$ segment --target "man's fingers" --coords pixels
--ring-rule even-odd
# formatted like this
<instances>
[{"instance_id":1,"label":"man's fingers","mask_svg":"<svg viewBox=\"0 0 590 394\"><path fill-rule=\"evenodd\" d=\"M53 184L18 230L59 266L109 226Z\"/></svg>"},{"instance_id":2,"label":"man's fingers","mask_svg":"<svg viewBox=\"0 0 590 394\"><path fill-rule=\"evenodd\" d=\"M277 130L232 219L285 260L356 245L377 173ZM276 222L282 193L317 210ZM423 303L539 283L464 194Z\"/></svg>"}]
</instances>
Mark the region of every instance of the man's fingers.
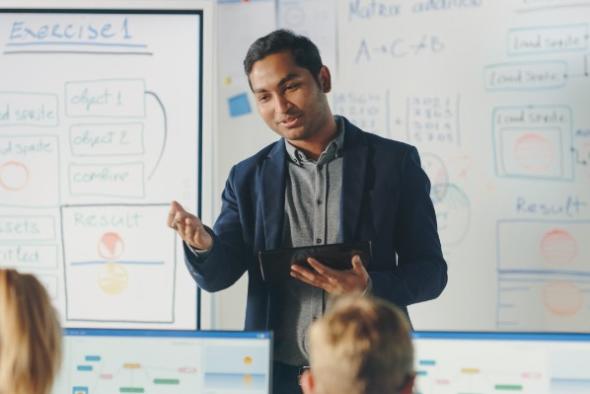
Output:
<instances>
[{"instance_id":1,"label":"man's fingers","mask_svg":"<svg viewBox=\"0 0 590 394\"><path fill-rule=\"evenodd\" d=\"M326 276L330 276L335 274L335 271L324 265L317 260L311 257L307 259L307 261L314 270L320 274Z\"/></svg>"},{"instance_id":2,"label":"man's fingers","mask_svg":"<svg viewBox=\"0 0 590 394\"><path fill-rule=\"evenodd\" d=\"M311 285L315 286L314 282L310 280L306 277L297 272L298 271L291 270L290 272L290 276L298 280Z\"/></svg>"},{"instance_id":3,"label":"man's fingers","mask_svg":"<svg viewBox=\"0 0 590 394\"><path fill-rule=\"evenodd\" d=\"M176 229L183 232L185 224L184 220L186 216L182 212L178 211L177 211L173 219L173 224Z\"/></svg>"},{"instance_id":4,"label":"man's fingers","mask_svg":"<svg viewBox=\"0 0 590 394\"><path fill-rule=\"evenodd\" d=\"M174 209L176 211L186 212L181 204L174 200L171 203L171 209Z\"/></svg>"},{"instance_id":5,"label":"man's fingers","mask_svg":"<svg viewBox=\"0 0 590 394\"><path fill-rule=\"evenodd\" d=\"M177 208L179 204L175 201L171 201L170 207L167 219L167 225L172 228L175 228L174 221L174 217L175 217L178 210Z\"/></svg>"},{"instance_id":6,"label":"man's fingers","mask_svg":"<svg viewBox=\"0 0 590 394\"><path fill-rule=\"evenodd\" d=\"M291 265L291 273L297 274L298 278L303 278L310 282L313 282L309 284L314 284L318 282L318 275L307 269L296 264Z\"/></svg>"},{"instance_id":7,"label":"man's fingers","mask_svg":"<svg viewBox=\"0 0 590 394\"><path fill-rule=\"evenodd\" d=\"M174 228L185 241L192 239L196 226L192 217L184 211L176 211L174 216L172 219L172 228Z\"/></svg>"},{"instance_id":8,"label":"man's fingers","mask_svg":"<svg viewBox=\"0 0 590 394\"><path fill-rule=\"evenodd\" d=\"M170 209L168 215L167 222L169 227L176 229L176 227L182 219L190 214L176 201L172 201L170 205Z\"/></svg>"},{"instance_id":9,"label":"man's fingers","mask_svg":"<svg viewBox=\"0 0 590 394\"><path fill-rule=\"evenodd\" d=\"M292 266L291 273L290 271L290 276L300 281L315 287L317 287L328 291L326 283L322 280L320 276L314 274L310 271L300 267L296 266Z\"/></svg>"},{"instance_id":10,"label":"man's fingers","mask_svg":"<svg viewBox=\"0 0 590 394\"><path fill-rule=\"evenodd\" d=\"M330 293L339 294L345 292L354 291L366 287L366 279L368 274L359 255L355 255L352 259L352 269L343 271L334 270L324 265L314 258L308 258L307 261L310 265L311 269L294 264L291 267L291 271L290 275L294 278L308 284L322 289Z\"/></svg>"},{"instance_id":11,"label":"man's fingers","mask_svg":"<svg viewBox=\"0 0 590 394\"><path fill-rule=\"evenodd\" d=\"M359 255L355 255L352 259L352 270L358 274L364 274L366 271L363 264L361 259Z\"/></svg>"},{"instance_id":12,"label":"man's fingers","mask_svg":"<svg viewBox=\"0 0 590 394\"><path fill-rule=\"evenodd\" d=\"M187 244L199 250L209 250L212 245L212 238L203 225L199 218L187 211L176 201L171 201L170 210L168 214L168 226L174 229Z\"/></svg>"},{"instance_id":13,"label":"man's fingers","mask_svg":"<svg viewBox=\"0 0 590 394\"><path fill-rule=\"evenodd\" d=\"M196 228L196 227L193 221L190 217L186 217L184 220L184 231L183 233L184 237L182 237L186 240L193 240Z\"/></svg>"}]
</instances>

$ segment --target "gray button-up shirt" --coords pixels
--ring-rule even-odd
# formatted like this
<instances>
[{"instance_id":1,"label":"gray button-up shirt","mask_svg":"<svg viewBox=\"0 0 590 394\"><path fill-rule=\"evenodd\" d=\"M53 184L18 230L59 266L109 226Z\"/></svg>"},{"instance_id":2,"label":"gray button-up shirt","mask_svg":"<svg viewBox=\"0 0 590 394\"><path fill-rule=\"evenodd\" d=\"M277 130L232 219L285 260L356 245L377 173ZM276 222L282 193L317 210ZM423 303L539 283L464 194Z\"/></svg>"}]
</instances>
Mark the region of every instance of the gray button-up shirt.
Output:
<instances>
[{"instance_id":1,"label":"gray button-up shirt","mask_svg":"<svg viewBox=\"0 0 590 394\"><path fill-rule=\"evenodd\" d=\"M316 161L309 159L302 151L285 141L289 161L285 192L285 215L283 229L283 247L295 247L342 242L340 213L343 169L342 149L344 138L344 125L342 119L335 117L339 133L328 145ZM278 313L278 325L275 332L275 360L292 365L302 365L308 362L308 353L307 332L311 322L324 313L326 296L324 291L291 278L286 285L281 287L276 295L280 298L281 309Z\"/></svg>"}]
</instances>

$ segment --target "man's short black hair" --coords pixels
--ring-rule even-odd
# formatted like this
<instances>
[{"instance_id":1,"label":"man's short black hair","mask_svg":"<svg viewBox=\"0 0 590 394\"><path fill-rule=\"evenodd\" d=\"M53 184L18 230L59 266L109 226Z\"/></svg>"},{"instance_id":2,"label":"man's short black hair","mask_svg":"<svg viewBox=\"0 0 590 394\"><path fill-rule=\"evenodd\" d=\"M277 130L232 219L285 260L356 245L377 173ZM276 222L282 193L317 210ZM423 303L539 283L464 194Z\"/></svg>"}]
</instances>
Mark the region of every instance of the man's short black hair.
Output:
<instances>
[{"instance_id":1,"label":"man's short black hair","mask_svg":"<svg viewBox=\"0 0 590 394\"><path fill-rule=\"evenodd\" d=\"M271 33L256 40L249 48L243 63L247 77L251 73L254 63L264 58L269 55L285 51L289 51L292 55L297 66L308 69L316 81L322 65L322 62L318 48L310 39L304 36L295 34L291 31L283 29L272 31Z\"/></svg>"}]
</instances>

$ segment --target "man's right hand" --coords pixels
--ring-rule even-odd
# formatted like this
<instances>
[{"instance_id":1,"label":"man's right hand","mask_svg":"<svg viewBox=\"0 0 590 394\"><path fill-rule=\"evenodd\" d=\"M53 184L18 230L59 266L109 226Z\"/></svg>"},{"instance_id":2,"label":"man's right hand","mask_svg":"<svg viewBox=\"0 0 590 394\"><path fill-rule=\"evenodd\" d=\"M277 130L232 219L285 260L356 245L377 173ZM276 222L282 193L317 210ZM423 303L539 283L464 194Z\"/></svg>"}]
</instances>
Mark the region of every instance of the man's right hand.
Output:
<instances>
[{"instance_id":1,"label":"man's right hand","mask_svg":"<svg viewBox=\"0 0 590 394\"><path fill-rule=\"evenodd\" d=\"M213 243L213 239L198 217L188 212L177 201L172 201L170 207L167 223L170 228L174 229L187 244L195 249L203 251L207 251L211 249Z\"/></svg>"}]
</instances>

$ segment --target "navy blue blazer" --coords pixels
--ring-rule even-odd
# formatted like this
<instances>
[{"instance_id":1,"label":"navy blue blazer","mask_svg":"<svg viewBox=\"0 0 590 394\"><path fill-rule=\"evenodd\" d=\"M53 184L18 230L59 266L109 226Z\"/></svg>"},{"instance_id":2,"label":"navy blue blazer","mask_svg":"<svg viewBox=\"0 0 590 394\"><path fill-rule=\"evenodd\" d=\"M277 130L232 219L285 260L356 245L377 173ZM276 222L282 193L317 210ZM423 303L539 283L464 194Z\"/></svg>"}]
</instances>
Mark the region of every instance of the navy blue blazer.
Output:
<instances>
[{"instance_id":1,"label":"navy blue blazer","mask_svg":"<svg viewBox=\"0 0 590 394\"><path fill-rule=\"evenodd\" d=\"M447 283L447 265L442 255L433 205L429 196L430 182L421 167L417 149L407 144L387 139L362 131L345 120L346 129L343 150L343 177L341 207L342 241L372 240L373 259L367 269L372 280L372 293L397 305L407 313L407 305L435 298L441 293ZM272 290L262 280L257 258L257 251L281 248L284 215L285 179L288 174L285 142L281 139L234 166L229 175L222 196L222 210L213 228L213 247L204 259L185 249L185 254L189 271L202 289L213 292L227 288L235 282L247 271L249 276L245 330L265 330L274 328L273 316L278 306Z\"/></svg>"}]
</instances>

